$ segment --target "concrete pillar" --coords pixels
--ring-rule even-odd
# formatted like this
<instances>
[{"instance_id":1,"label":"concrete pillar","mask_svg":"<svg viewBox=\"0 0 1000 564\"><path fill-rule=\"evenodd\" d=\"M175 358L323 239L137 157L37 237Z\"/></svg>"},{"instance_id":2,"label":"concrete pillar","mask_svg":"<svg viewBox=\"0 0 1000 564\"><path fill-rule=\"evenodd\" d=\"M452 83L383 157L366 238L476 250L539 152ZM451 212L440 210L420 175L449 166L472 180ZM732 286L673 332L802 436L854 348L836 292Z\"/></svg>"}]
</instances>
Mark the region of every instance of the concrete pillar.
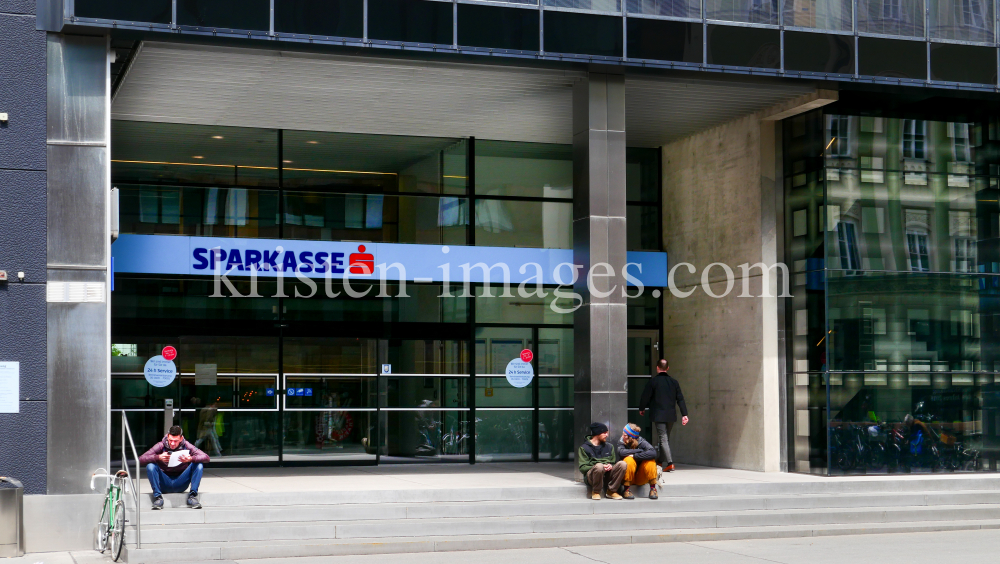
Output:
<instances>
[{"instance_id":1,"label":"concrete pillar","mask_svg":"<svg viewBox=\"0 0 1000 564\"><path fill-rule=\"evenodd\" d=\"M626 261L625 128L625 97L624 76L590 72L589 77L578 82L574 89L573 139L574 161L573 185L574 193L573 252L578 274L575 290L583 302L574 315L575 383L575 443L581 445L592 421L606 423L613 433L627 422L626 307L622 270Z\"/></svg>"},{"instance_id":2,"label":"concrete pillar","mask_svg":"<svg viewBox=\"0 0 1000 564\"><path fill-rule=\"evenodd\" d=\"M109 459L110 333L109 294L110 89L108 38L52 34L48 35L47 159L47 333L48 427L47 437L48 494L89 494L89 476L97 467L107 467Z\"/></svg>"}]
</instances>

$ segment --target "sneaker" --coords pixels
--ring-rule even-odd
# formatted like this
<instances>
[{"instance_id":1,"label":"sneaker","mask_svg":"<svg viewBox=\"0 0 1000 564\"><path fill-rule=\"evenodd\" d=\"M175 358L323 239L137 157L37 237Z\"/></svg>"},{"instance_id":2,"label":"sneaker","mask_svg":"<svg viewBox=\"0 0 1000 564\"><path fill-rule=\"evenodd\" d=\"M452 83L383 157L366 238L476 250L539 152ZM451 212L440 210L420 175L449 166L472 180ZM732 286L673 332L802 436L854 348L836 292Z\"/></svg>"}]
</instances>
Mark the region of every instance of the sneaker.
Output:
<instances>
[{"instance_id":1,"label":"sneaker","mask_svg":"<svg viewBox=\"0 0 1000 564\"><path fill-rule=\"evenodd\" d=\"M630 500L635 499L635 497L630 490L630 487L625 487L622 497L623 499Z\"/></svg>"},{"instance_id":2,"label":"sneaker","mask_svg":"<svg viewBox=\"0 0 1000 564\"><path fill-rule=\"evenodd\" d=\"M606 497L610 499L620 500L623 499L622 496L617 493L610 490L609 489L606 493Z\"/></svg>"},{"instance_id":3,"label":"sneaker","mask_svg":"<svg viewBox=\"0 0 1000 564\"><path fill-rule=\"evenodd\" d=\"M197 492L193 492L188 495L187 502L188 507L194 509L200 509L203 507L198 500L198 496Z\"/></svg>"},{"instance_id":4,"label":"sneaker","mask_svg":"<svg viewBox=\"0 0 1000 564\"><path fill-rule=\"evenodd\" d=\"M594 500L600 500L601 498L599 493L597 492L593 492L591 496L591 499Z\"/></svg>"},{"instance_id":5,"label":"sneaker","mask_svg":"<svg viewBox=\"0 0 1000 564\"><path fill-rule=\"evenodd\" d=\"M672 463L668 463L668 465L663 468L664 473L665 472L673 472L674 470L674 464Z\"/></svg>"},{"instance_id":6,"label":"sneaker","mask_svg":"<svg viewBox=\"0 0 1000 564\"><path fill-rule=\"evenodd\" d=\"M164 501L162 496L155 496L152 502L152 510L162 510L164 506Z\"/></svg>"},{"instance_id":7,"label":"sneaker","mask_svg":"<svg viewBox=\"0 0 1000 564\"><path fill-rule=\"evenodd\" d=\"M657 490L655 486L651 486L650 489L649 495L649 499L655 500L658 499L658 495Z\"/></svg>"}]
</instances>

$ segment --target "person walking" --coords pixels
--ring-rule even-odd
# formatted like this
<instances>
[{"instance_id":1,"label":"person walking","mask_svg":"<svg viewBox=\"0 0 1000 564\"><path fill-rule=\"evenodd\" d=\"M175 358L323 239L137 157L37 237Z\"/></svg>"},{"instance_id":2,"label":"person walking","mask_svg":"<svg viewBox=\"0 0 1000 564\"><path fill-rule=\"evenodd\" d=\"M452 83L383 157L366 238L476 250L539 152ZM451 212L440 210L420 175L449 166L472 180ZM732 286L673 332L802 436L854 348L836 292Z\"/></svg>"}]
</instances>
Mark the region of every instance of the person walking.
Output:
<instances>
[{"instance_id":1,"label":"person walking","mask_svg":"<svg viewBox=\"0 0 1000 564\"><path fill-rule=\"evenodd\" d=\"M669 472L674 470L671 450L669 444L669 435L677 419L677 407L680 408L682 425L687 425L689 420L687 407L678 381L668 374L669 364L667 360L661 359L656 366L657 374L648 381L640 399L639 408L639 414L644 415L646 410L650 411L651 420L654 424L657 432L663 472Z\"/></svg>"}]
</instances>

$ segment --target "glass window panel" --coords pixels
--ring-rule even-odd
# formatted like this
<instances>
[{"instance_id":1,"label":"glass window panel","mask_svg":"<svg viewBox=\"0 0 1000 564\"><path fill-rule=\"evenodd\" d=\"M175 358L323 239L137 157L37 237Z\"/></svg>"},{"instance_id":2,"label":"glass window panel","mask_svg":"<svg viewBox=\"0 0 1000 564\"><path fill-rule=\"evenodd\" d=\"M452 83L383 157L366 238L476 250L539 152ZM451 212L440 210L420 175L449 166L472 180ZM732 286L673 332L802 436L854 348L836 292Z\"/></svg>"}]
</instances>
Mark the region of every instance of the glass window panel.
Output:
<instances>
[{"instance_id":1,"label":"glass window panel","mask_svg":"<svg viewBox=\"0 0 1000 564\"><path fill-rule=\"evenodd\" d=\"M574 378L570 377L562 378L539 378L539 407L547 408L562 407L571 408L574 404Z\"/></svg>"},{"instance_id":2,"label":"glass window panel","mask_svg":"<svg viewBox=\"0 0 1000 564\"><path fill-rule=\"evenodd\" d=\"M296 322L295 326L303 331L316 330L329 330L329 323L349 321L353 323L414 322L447 323L464 323L467 318L468 299L461 297L461 290L452 287L452 297L439 297L442 293L442 285L407 283L405 287L406 297L401 296L403 289L399 283L387 283L385 289L386 298L378 297L382 290L379 284L350 283L354 292L365 293L364 297L354 298L347 295L342 282L325 279L317 279L316 295L309 298L287 298L284 302L286 320ZM296 291L304 297L313 291L300 281L286 281L285 293L293 297Z\"/></svg>"},{"instance_id":3,"label":"glass window panel","mask_svg":"<svg viewBox=\"0 0 1000 564\"><path fill-rule=\"evenodd\" d=\"M226 28L242 30L250 30L269 31L270 25L270 0L177 0L177 23L181 25L214 28Z\"/></svg>"},{"instance_id":4,"label":"glass window panel","mask_svg":"<svg viewBox=\"0 0 1000 564\"><path fill-rule=\"evenodd\" d=\"M363 0L283 0L274 4L274 22L275 32L308 35L359 38L363 36Z\"/></svg>"},{"instance_id":5,"label":"glass window panel","mask_svg":"<svg viewBox=\"0 0 1000 564\"><path fill-rule=\"evenodd\" d=\"M644 206L628 205L626 209L627 249L631 251L656 251L661 250L659 229L661 218L659 206Z\"/></svg>"},{"instance_id":6,"label":"glass window panel","mask_svg":"<svg viewBox=\"0 0 1000 564\"><path fill-rule=\"evenodd\" d=\"M376 436L377 414L372 412L332 411L287 411L283 414L284 420L284 437L282 457L286 461L309 461L324 460L358 462L375 460L376 450L375 440Z\"/></svg>"},{"instance_id":7,"label":"glass window panel","mask_svg":"<svg viewBox=\"0 0 1000 564\"><path fill-rule=\"evenodd\" d=\"M393 339L388 341L388 361L393 367L393 373L402 374L469 374L469 369L468 345L466 340L436 340L432 339L420 340L399 340Z\"/></svg>"},{"instance_id":8,"label":"glass window panel","mask_svg":"<svg viewBox=\"0 0 1000 564\"><path fill-rule=\"evenodd\" d=\"M905 36L912 37L924 37L925 33L924 18L924 0L858 0L858 31L864 33Z\"/></svg>"},{"instance_id":9,"label":"glass window panel","mask_svg":"<svg viewBox=\"0 0 1000 564\"><path fill-rule=\"evenodd\" d=\"M279 435L279 412L241 411L218 411L215 415L215 426L202 432L203 446L211 450L217 445L221 450L221 456L214 456L212 461L226 461L277 460ZM204 410L180 412L179 421L188 440L198 440L199 427L205 423Z\"/></svg>"},{"instance_id":10,"label":"glass window panel","mask_svg":"<svg viewBox=\"0 0 1000 564\"><path fill-rule=\"evenodd\" d=\"M707 19L714 20L778 25L778 0L751 0L747 3L736 0L705 0L705 11ZM709 26L710 30L714 26ZM710 31L710 41L712 36Z\"/></svg>"},{"instance_id":11,"label":"glass window panel","mask_svg":"<svg viewBox=\"0 0 1000 564\"><path fill-rule=\"evenodd\" d=\"M572 460L577 446L574 443L573 410L544 410L539 412L539 460Z\"/></svg>"},{"instance_id":12,"label":"glass window panel","mask_svg":"<svg viewBox=\"0 0 1000 564\"><path fill-rule=\"evenodd\" d=\"M987 84L997 84L997 61L996 50L992 48L950 44L931 44L931 80Z\"/></svg>"},{"instance_id":13,"label":"glass window panel","mask_svg":"<svg viewBox=\"0 0 1000 564\"><path fill-rule=\"evenodd\" d=\"M477 246L551 248L572 248L572 203L500 200L481 198L476 200L475 234Z\"/></svg>"},{"instance_id":14,"label":"glass window panel","mask_svg":"<svg viewBox=\"0 0 1000 564\"><path fill-rule=\"evenodd\" d=\"M928 0L929 37L933 38L958 40L988 43L993 43L995 36L994 28L995 24L993 2L985 0Z\"/></svg>"},{"instance_id":15,"label":"glass window panel","mask_svg":"<svg viewBox=\"0 0 1000 564\"><path fill-rule=\"evenodd\" d=\"M535 10L474 5L461 3L457 8L458 28L458 44L465 46L526 51L539 51L539 12ZM537 0L509 0L515 4L537 4Z\"/></svg>"},{"instance_id":16,"label":"glass window panel","mask_svg":"<svg viewBox=\"0 0 1000 564\"><path fill-rule=\"evenodd\" d=\"M581 54L610 57L621 57L623 48L623 25L620 17L556 11L545 13L544 24L544 48L546 52ZM544 4L561 7L605 11L621 13L621 0L547 0Z\"/></svg>"},{"instance_id":17,"label":"glass window panel","mask_svg":"<svg viewBox=\"0 0 1000 564\"><path fill-rule=\"evenodd\" d=\"M283 360L285 373L334 374L375 374L377 370L376 365L376 341L372 339L307 337L284 337Z\"/></svg>"},{"instance_id":18,"label":"glass window panel","mask_svg":"<svg viewBox=\"0 0 1000 564\"><path fill-rule=\"evenodd\" d=\"M651 376L653 373L653 363L659 360L658 342L655 335L649 335L642 334L635 336L629 336L627 339L627 373L631 376Z\"/></svg>"},{"instance_id":19,"label":"glass window panel","mask_svg":"<svg viewBox=\"0 0 1000 564\"><path fill-rule=\"evenodd\" d=\"M838 31L853 31L853 25L852 19L853 5L852 0L785 0L783 4L784 14L783 24L787 26L811 28L823 30Z\"/></svg>"},{"instance_id":20,"label":"glass window panel","mask_svg":"<svg viewBox=\"0 0 1000 564\"><path fill-rule=\"evenodd\" d=\"M408 460L468 462L470 450L469 411L443 411L417 410L415 411L384 411L380 413L382 428L381 459L382 463Z\"/></svg>"},{"instance_id":21,"label":"glass window panel","mask_svg":"<svg viewBox=\"0 0 1000 564\"><path fill-rule=\"evenodd\" d=\"M521 388L514 387L507 381L505 375L501 374L496 376L483 378L476 377L476 408L499 407L533 407L533 389L531 385Z\"/></svg>"},{"instance_id":22,"label":"glass window panel","mask_svg":"<svg viewBox=\"0 0 1000 564\"><path fill-rule=\"evenodd\" d=\"M185 408L192 408L200 410L211 409L216 410L220 408L229 409L241 407L239 399L240 394L237 389L237 379L233 377L218 377L216 385L197 385L194 377L181 377L181 401L178 407ZM276 405L272 397L267 407L275 409ZM269 379L271 387L275 389L275 378Z\"/></svg>"},{"instance_id":23,"label":"glass window panel","mask_svg":"<svg viewBox=\"0 0 1000 564\"><path fill-rule=\"evenodd\" d=\"M707 64L763 68L780 68L780 32L775 29L769 29L716 25L708 25L708 45Z\"/></svg>"},{"instance_id":24,"label":"glass window panel","mask_svg":"<svg viewBox=\"0 0 1000 564\"><path fill-rule=\"evenodd\" d=\"M629 58L698 63L702 63L703 53L703 26L698 23L629 17L626 22L628 30L627 37ZM692 5L684 0L629 0L629 11L644 14L655 14L659 12L668 12L693 13L693 16L685 15L676 17L700 17L700 2L696 2Z\"/></svg>"},{"instance_id":25,"label":"glass window panel","mask_svg":"<svg viewBox=\"0 0 1000 564\"><path fill-rule=\"evenodd\" d=\"M661 182L660 173L660 150L655 148L644 148L628 147L626 151L626 197L628 202L659 203ZM665 20L647 20L660 22L673 23Z\"/></svg>"},{"instance_id":26,"label":"glass window panel","mask_svg":"<svg viewBox=\"0 0 1000 564\"><path fill-rule=\"evenodd\" d=\"M278 191L235 188L166 187L147 185L116 184L120 191L119 200L120 232L131 234L159 234L228 237L276 238L279 232L277 225Z\"/></svg>"},{"instance_id":27,"label":"glass window panel","mask_svg":"<svg viewBox=\"0 0 1000 564\"><path fill-rule=\"evenodd\" d=\"M477 140L475 151L476 194L488 196L510 196L573 199L572 145L566 145Z\"/></svg>"},{"instance_id":28,"label":"glass window panel","mask_svg":"<svg viewBox=\"0 0 1000 564\"><path fill-rule=\"evenodd\" d=\"M922 42L866 37L861 37L858 41L859 74L863 75L924 80L927 76L926 61L926 44Z\"/></svg>"},{"instance_id":29,"label":"glass window panel","mask_svg":"<svg viewBox=\"0 0 1000 564\"><path fill-rule=\"evenodd\" d=\"M452 45L453 7L450 3L419 0L368 0L368 33L370 38L393 41L416 43L427 43L445 45Z\"/></svg>"},{"instance_id":30,"label":"glass window panel","mask_svg":"<svg viewBox=\"0 0 1000 564\"><path fill-rule=\"evenodd\" d=\"M169 24L172 16L172 2L168 0L155 0L140 2L136 2L128 0L79 0L74 3L75 16L83 18L97 18L116 21L143 22L165 24Z\"/></svg>"},{"instance_id":31,"label":"glass window panel","mask_svg":"<svg viewBox=\"0 0 1000 564\"><path fill-rule=\"evenodd\" d=\"M307 408L377 408L376 380L374 376L368 377L348 377L344 376L336 377L286 376L286 385L288 389L301 389L305 390L305 395L286 395L285 404L286 409Z\"/></svg>"},{"instance_id":32,"label":"glass window panel","mask_svg":"<svg viewBox=\"0 0 1000 564\"><path fill-rule=\"evenodd\" d=\"M572 328L539 328L538 332L537 357L538 375L554 374L565 375L574 375L574 334Z\"/></svg>"},{"instance_id":33,"label":"glass window panel","mask_svg":"<svg viewBox=\"0 0 1000 564\"><path fill-rule=\"evenodd\" d=\"M656 298L652 296L652 291L647 287L645 291L641 296L630 297L626 298L628 322L628 326L644 326L656 328L659 324L659 310L661 306L661 298ZM634 294L635 290L630 290L630 293Z\"/></svg>"},{"instance_id":34,"label":"glass window panel","mask_svg":"<svg viewBox=\"0 0 1000 564\"><path fill-rule=\"evenodd\" d=\"M180 390L180 379L175 379L173 383L165 387L153 387L146 381L142 375L126 375L113 374L111 388L111 401L112 409L146 408L162 408L166 399L173 399L179 406ZM113 371L119 367L113 366ZM138 371L142 371L141 364ZM162 425L160 429L162 439Z\"/></svg>"},{"instance_id":35,"label":"glass window panel","mask_svg":"<svg viewBox=\"0 0 1000 564\"><path fill-rule=\"evenodd\" d=\"M542 288L546 294L544 298L534 296L520 297L517 285L511 284L511 297L502 297L502 286L491 285L492 298L484 295L485 290L484 286L476 286L474 291L476 296L476 320L480 323L519 323L542 324L573 324L572 306L579 302L569 297L557 297L551 287ZM528 285L525 291L534 292L535 287ZM563 293L571 293L572 289L567 288L559 291ZM557 309L562 310L563 314L552 309L553 301Z\"/></svg>"},{"instance_id":36,"label":"glass window panel","mask_svg":"<svg viewBox=\"0 0 1000 564\"><path fill-rule=\"evenodd\" d=\"M505 377L507 364L512 360L519 357L522 350L531 348L532 332L530 328L516 327L476 327L476 374L482 376L487 375L501 377Z\"/></svg>"},{"instance_id":37,"label":"glass window panel","mask_svg":"<svg viewBox=\"0 0 1000 564\"><path fill-rule=\"evenodd\" d=\"M300 131L286 130L283 134L283 186L287 189L317 192L374 193L413 192L439 194L466 194L466 141L453 138L421 137ZM441 4L438 2L424 2L428 4Z\"/></svg>"},{"instance_id":38,"label":"glass window panel","mask_svg":"<svg viewBox=\"0 0 1000 564\"><path fill-rule=\"evenodd\" d=\"M277 187L277 130L116 120L112 122L112 183L159 184L171 183L216 186L238 186ZM267 18L268 4L264 2L264 14ZM243 12L248 8L244 6L236 11Z\"/></svg>"},{"instance_id":39,"label":"glass window panel","mask_svg":"<svg viewBox=\"0 0 1000 564\"><path fill-rule=\"evenodd\" d=\"M468 377L447 378L415 376L381 376L379 380L380 392L383 398L383 406L390 408L422 408L430 409L442 407L456 408L468 406Z\"/></svg>"},{"instance_id":40,"label":"glass window panel","mask_svg":"<svg viewBox=\"0 0 1000 564\"><path fill-rule=\"evenodd\" d=\"M476 440L476 461L526 461L532 459L533 412L529 410L503 410L501 411L477 411Z\"/></svg>"},{"instance_id":41,"label":"glass window panel","mask_svg":"<svg viewBox=\"0 0 1000 564\"><path fill-rule=\"evenodd\" d=\"M785 42L785 69L790 70L845 74L853 74L855 58L854 41L853 36L836 35L786 31L784 38Z\"/></svg>"}]
</instances>

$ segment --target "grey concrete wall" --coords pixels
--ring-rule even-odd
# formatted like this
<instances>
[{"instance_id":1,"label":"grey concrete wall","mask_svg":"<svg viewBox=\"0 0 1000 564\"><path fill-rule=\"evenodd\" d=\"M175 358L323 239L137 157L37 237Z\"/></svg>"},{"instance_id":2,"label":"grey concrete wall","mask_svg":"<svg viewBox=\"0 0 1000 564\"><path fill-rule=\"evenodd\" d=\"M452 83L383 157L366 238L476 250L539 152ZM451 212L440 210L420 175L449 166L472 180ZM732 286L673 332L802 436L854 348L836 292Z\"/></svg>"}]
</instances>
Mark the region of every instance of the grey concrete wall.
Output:
<instances>
[{"instance_id":1,"label":"grey concrete wall","mask_svg":"<svg viewBox=\"0 0 1000 564\"><path fill-rule=\"evenodd\" d=\"M97 520L100 516L102 499L100 491L92 494L66 495L24 495L25 550L27 553L88 550L95 548L96 528ZM103 486L103 481L98 482Z\"/></svg>"},{"instance_id":2,"label":"grey concrete wall","mask_svg":"<svg viewBox=\"0 0 1000 564\"><path fill-rule=\"evenodd\" d=\"M776 359L773 344L778 326L766 322L773 313L773 303L758 297L738 297L743 292L741 279L724 298L711 298L700 286L705 267L718 261L730 266L738 277L740 263L774 262L766 240L774 234L773 206L769 206L770 191L762 192L762 179L774 173L761 164L774 155L772 146L762 152L762 143L774 143L766 132L762 141L761 115L755 113L663 147L664 241L672 268L681 262L691 263L697 270L692 274L682 266L675 271L675 286L680 293L695 290L685 299L666 292L664 303L664 355L671 364L670 374L680 381L692 419L687 427L676 427L671 441L675 462L754 470L777 470L777 402ZM726 293L726 272L718 266L709 271L710 288L716 295ZM750 296L760 296L762 279L757 268L748 279Z\"/></svg>"},{"instance_id":3,"label":"grey concrete wall","mask_svg":"<svg viewBox=\"0 0 1000 564\"><path fill-rule=\"evenodd\" d=\"M36 30L35 0L0 0L0 112L9 113L9 122L0 126L0 270L6 270L15 281L0 284L0 361L20 361L20 404L18 414L0 414L0 475L9 475L22 480L27 493L45 493L47 486L46 451L47 392L46 385L46 184L46 34ZM25 272L24 283L16 282L17 271Z\"/></svg>"}]
</instances>

